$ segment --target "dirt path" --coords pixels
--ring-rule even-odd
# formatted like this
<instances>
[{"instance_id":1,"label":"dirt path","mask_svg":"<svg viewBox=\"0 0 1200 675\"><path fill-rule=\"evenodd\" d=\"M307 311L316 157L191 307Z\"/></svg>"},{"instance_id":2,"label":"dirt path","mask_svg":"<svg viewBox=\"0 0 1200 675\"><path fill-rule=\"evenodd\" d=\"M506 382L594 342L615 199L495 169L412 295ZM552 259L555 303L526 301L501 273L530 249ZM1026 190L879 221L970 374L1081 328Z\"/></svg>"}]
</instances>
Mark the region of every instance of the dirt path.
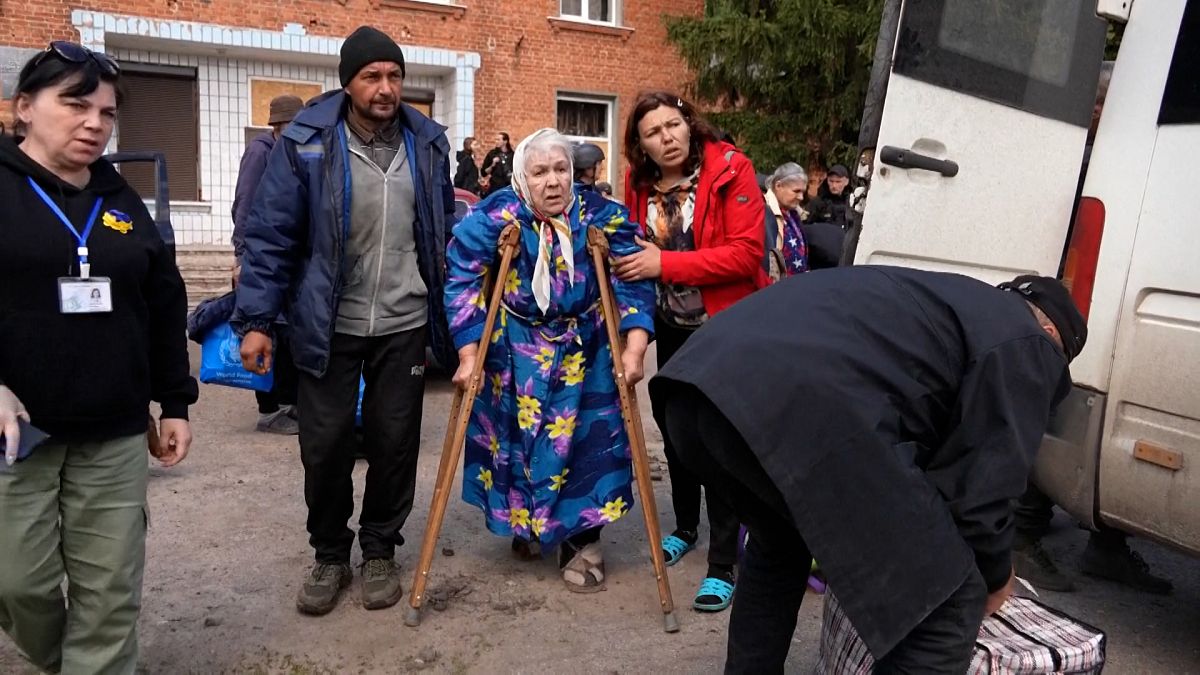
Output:
<instances>
[{"instance_id":1,"label":"dirt path","mask_svg":"<svg viewBox=\"0 0 1200 675\"><path fill-rule=\"evenodd\" d=\"M358 579L333 614L320 618L301 617L294 608L295 591L312 558L305 533L301 470L296 439L253 434L254 406L250 393L202 384L201 399L192 416L197 439L190 458L174 471L153 470L150 484L151 526L140 635L143 667L149 673L322 673L671 672L716 672L723 664L727 613L713 616L692 612L689 603L705 570L703 551L694 552L670 571L682 632L664 634L640 513L636 509L603 532L609 590L592 595L573 594L564 589L553 560L522 564L511 556L508 541L485 532L479 511L461 502L456 484L439 547L434 566L430 586L442 610L426 607L422 626L414 629L403 626L404 606L370 613L357 604ZM428 511L450 399L448 382L432 382L426 397L417 503L404 531L409 543L399 552L407 590ZM0 673L26 670L9 640L0 636ZM819 598L804 609L800 633L816 637L820 606ZM655 482L662 523L671 526L668 483ZM808 672L815 657L805 648L796 648L791 666ZM360 496L365 465L360 461L354 476Z\"/></svg>"},{"instance_id":2,"label":"dirt path","mask_svg":"<svg viewBox=\"0 0 1200 675\"><path fill-rule=\"evenodd\" d=\"M253 433L254 403L249 392L202 385L201 401L192 414L197 441L190 458L174 471L153 470L150 488L152 519L140 633L143 672L153 673L506 673L719 673L724 660L727 614L705 615L690 610L690 601L705 570L704 549L694 552L669 572L682 631L670 636L663 632L640 513L636 510L604 531L608 591L588 596L565 591L552 560L525 564L512 559L508 541L485 532L480 512L460 502L457 482L439 546L454 555L437 555L430 586L440 608L426 608L423 625L416 629L403 626L404 606L369 613L357 603L358 580L333 614L319 619L301 616L294 609L295 591L312 558L304 528L302 477L296 440ZM1176 580L1176 594L1161 599L1083 577L1075 595L1045 594L1044 599L1109 631L1109 668L1111 672L1200 673L1200 562L1139 542L1138 546L1154 567ZM450 399L450 387L444 380L431 383L426 397L417 504L404 532L409 541L399 554L407 585L426 520ZM821 598L810 594L801 612L787 672L810 673L816 660ZM1046 545L1071 572L1087 535L1060 518ZM0 674L29 672L6 637L0 636ZM667 481L654 483L663 529L673 526ZM656 447L661 441L646 409L648 443ZM366 466L360 461L355 474L359 492Z\"/></svg>"}]
</instances>

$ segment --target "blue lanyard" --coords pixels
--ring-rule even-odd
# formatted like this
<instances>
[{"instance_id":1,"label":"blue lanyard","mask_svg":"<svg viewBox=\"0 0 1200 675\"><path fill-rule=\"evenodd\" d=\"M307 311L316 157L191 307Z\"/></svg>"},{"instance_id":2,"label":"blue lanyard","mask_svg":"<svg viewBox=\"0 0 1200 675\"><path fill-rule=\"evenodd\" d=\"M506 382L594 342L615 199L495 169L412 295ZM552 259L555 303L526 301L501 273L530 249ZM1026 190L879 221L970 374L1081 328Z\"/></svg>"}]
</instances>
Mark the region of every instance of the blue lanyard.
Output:
<instances>
[{"instance_id":1,"label":"blue lanyard","mask_svg":"<svg viewBox=\"0 0 1200 675\"><path fill-rule=\"evenodd\" d=\"M88 259L88 252L87 241L94 227L102 205L103 198L99 196L96 200L82 235L59 207L34 180L31 176L27 180L36 193L59 219L76 239L78 244L77 253L80 266L80 277L86 278L90 276L90 265Z\"/></svg>"}]
</instances>

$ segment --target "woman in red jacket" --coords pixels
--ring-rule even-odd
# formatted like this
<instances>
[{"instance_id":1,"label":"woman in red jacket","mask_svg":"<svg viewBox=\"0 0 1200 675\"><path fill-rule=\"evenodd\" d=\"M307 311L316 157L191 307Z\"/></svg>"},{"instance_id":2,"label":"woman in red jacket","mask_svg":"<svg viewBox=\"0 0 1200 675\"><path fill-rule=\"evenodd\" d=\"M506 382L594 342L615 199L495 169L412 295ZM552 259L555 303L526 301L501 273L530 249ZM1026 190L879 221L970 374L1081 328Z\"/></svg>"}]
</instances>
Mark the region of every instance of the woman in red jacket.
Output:
<instances>
[{"instance_id":1,"label":"woman in red jacket","mask_svg":"<svg viewBox=\"0 0 1200 675\"><path fill-rule=\"evenodd\" d=\"M640 94L626 127L625 148L630 167L626 182L626 202L635 221L646 225L647 241L637 240L643 250L616 261L614 274L623 281L654 279L659 282L655 323L658 367L662 367L706 319L766 284L766 275L761 266L765 250L764 203L751 162L732 145L718 140L717 132L688 101L666 91ZM700 611L720 611L729 606L733 593L739 523L729 507L709 493L708 510L711 531L707 573L693 604ZM668 566L677 562L697 543L702 484L678 460L669 441L663 441L671 479L676 528L662 543Z\"/></svg>"}]
</instances>

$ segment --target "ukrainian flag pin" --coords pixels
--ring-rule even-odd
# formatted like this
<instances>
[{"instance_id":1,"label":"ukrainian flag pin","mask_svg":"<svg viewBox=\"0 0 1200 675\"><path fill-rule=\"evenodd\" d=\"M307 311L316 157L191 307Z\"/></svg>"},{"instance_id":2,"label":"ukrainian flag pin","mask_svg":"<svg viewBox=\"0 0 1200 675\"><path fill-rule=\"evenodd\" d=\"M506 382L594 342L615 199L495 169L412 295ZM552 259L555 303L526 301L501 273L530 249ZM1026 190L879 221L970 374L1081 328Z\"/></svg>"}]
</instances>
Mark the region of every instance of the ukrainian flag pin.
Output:
<instances>
[{"instance_id":1,"label":"ukrainian flag pin","mask_svg":"<svg viewBox=\"0 0 1200 675\"><path fill-rule=\"evenodd\" d=\"M120 211L114 210L109 210L104 213L103 218L103 224L109 228L117 231L122 234L126 234L133 229L132 219L126 214Z\"/></svg>"}]
</instances>

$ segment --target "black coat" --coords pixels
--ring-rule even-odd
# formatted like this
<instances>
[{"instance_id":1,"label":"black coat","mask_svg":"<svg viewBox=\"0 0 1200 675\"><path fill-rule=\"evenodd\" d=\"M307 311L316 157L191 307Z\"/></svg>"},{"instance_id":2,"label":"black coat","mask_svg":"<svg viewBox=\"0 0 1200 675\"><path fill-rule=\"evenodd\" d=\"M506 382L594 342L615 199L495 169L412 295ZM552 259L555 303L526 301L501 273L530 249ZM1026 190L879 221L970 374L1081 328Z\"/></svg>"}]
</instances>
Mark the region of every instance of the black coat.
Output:
<instances>
[{"instance_id":1,"label":"black coat","mask_svg":"<svg viewBox=\"0 0 1200 675\"><path fill-rule=\"evenodd\" d=\"M513 158L514 153L497 148L493 148L485 157L481 169L481 175L489 177L488 195L511 185ZM493 166L493 161L497 157L500 161Z\"/></svg>"},{"instance_id":2,"label":"black coat","mask_svg":"<svg viewBox=\"0 0 1200 675\"><path fill-rule=\"evenodd\" d=\"M801 229L804 235L808 248L810 270L826 269L839 266L845 242L846 232L842 227L830 222L801 223Z\"/></svg>"},{"instance_id":3,"label":"black coat","mask_svg":"<svg viewBox=\"0 0 1200 675\"><path fill-rule=\"evenodd\" d=\"M718 314L690 339L649 385L657 404L680 382L696 386L730 419L788 503L789 516L821 565L852 623L877 658L889 651L964 581L974 564L992 591L1004 585L1011 571L1012 501L1022 494L1052 406L1070 389L1066 357L1042 330L1021 297L963 276L877 266L860 266L819 271L788 278Z\"/></svg>"},{"instance_id":4,"label":"black coat","mask_svg":"<svg viewBox=\"0 0 1200 675\"><path fill-rule=\"evenodd\" d=\"M838 195L834 195L829 189L827 182L823 181L818 190L818 195L810 201L806 208L809 216L805 219L805 223L834 223L844 230L849 227L849 204L848 199L853 188L850 184Z\"/></svg>"},{"instance_id":5,"label":"black coat","mask_svg":"<svg viewBox=\"0 0 1200 675\"><path fill-rule=\"evenodd\" d=\"M10 137L0 136L0 203L8 205L0 215L0 379L26 404L32 423L61 441L105 441L146 432L150 401L161 402L163 418L186 419L199 393L191 374L184 330L187 308L186 290L172 252L167 248L141 197L105 159L91 164L89 183L82 189L65 182L28 157ZM58 279L79 275L77 241L29 184L32 179L82 231L97 199L101 199L101 213L87 241L92 276L111 280L112 312L68 316L60 311Z\"/></svg>"},{"instance_id":6,"label":"black coat","mask_svg":"<svg viewBox=\"0 0 1200 675\"><path fill-rule=\"evenodd\" d=\"M480 174L479 168L475 164L473 154L458 150L457 157L458 166L453 181L454 187L466 190L476 195L480 195L480 186L479 182Z\"/></svg>"}]
</instances>

